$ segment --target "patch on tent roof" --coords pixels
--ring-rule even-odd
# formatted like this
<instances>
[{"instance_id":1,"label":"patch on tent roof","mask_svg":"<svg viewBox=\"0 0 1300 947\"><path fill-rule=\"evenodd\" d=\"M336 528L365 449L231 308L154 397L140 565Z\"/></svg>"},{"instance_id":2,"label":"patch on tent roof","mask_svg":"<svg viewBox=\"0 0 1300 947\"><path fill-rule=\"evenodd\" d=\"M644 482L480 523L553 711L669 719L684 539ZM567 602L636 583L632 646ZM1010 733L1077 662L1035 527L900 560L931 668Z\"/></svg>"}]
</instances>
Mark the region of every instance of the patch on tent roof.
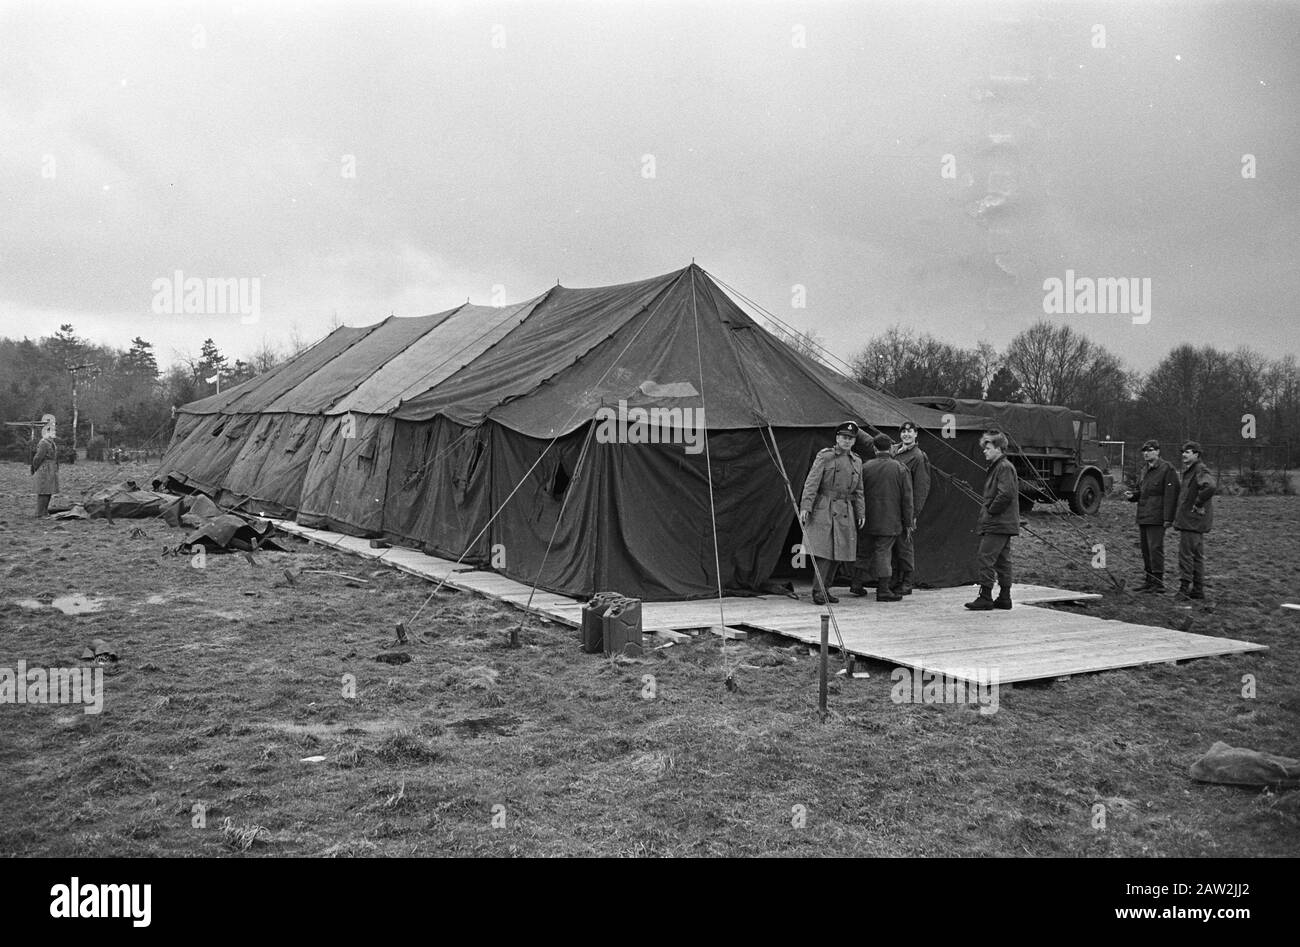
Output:
<instances>
[{"instance_id":1,"label":"patch on tent roof","mask_svg":"<svg viewBox=\"0 0 1300 947\"><path fill-rule=\"evenodd\" d=\"M653 381L646 380L639 386L639 390L648 397L657 398L677 398L696 397L700 394L689 381L674 382L666 384L659 384Z\"/></svg>"}]
</instances>

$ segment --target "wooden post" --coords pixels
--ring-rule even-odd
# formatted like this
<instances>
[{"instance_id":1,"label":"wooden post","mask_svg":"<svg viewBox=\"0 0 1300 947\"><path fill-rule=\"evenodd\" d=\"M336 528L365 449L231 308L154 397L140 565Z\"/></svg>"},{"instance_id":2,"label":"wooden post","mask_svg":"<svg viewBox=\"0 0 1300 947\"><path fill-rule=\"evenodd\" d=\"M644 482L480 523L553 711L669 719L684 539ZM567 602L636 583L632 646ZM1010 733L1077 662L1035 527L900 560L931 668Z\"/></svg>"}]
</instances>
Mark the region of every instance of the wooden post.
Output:
<instances>
[{"instance_id":1,"label":"wooden post","mask_svg":"<svg viewBox=\"0 0 1300 947\"><path fill-rule=\"evenodd\" d=\"M828 715L827 706L828 678L828 651L829 615L823 614L821 618L820 641L819 702L819 716L823 722Z\"/></svg>"}]
</instances>

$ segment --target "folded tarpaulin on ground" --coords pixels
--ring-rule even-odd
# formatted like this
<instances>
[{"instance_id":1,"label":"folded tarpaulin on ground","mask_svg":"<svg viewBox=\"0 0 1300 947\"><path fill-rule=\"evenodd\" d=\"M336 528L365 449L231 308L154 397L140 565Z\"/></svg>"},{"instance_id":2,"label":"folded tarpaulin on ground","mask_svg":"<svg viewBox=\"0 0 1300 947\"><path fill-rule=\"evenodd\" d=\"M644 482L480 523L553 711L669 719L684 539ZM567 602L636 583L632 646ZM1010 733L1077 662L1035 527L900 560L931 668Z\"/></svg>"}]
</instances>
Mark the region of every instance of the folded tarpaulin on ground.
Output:
<instances>
[{"instance_id":1,"label":"folded tarpaulin on ground","mask_svg":"<svg viewBox=\"0 0 1300 947\"><path fill-rule=\"evenodd\" d=\"M276 533L275 527L268 519L246 519L238 515L226 513L210 518L186 537L181 545L187 548L200 541L208 550L251 550L255 548L265 550L286 551L273 538Z\"/></svg>"},{"instance_id":2,"label":"folded tarpaulin on ground","mask_svg":"<svg viewBox=\"0 0 1300 947\"><path fill-rule=\"evenodd\" d=\"M177 512L169 509L178 505L181 498L172 495L139 489L134 481L125 481L100 489L82 504L89 517L126 518L149 518L160 516L171 521L168 514Z\"/></svg>"},{"instance_id":3,"label":"folded tarpaulin on ground","mask_svg":"<svg viewBox=\"0 0 1300 947\"><path fill-rule=\"evenodd\" d=\"M1295 787L1300 785L1300 760L1283 757L1243 748L1234 748L1222 742L1215 742L1208 753L1190 766L1190 775L1198 781L1241 785Z\"/></svg>"},{"instance_id":4,"label":"folded tarpaulin on ground","mask_svg":"<svg viewBox=\"0 0 1300 947\"><path fill-rule=\"evenodd\" d=\"M193 494L182 498L182 511L188 516L192 516L204 520L220 515L222 511L210 498L203 494Z\"/></svg>"}]
</instances>

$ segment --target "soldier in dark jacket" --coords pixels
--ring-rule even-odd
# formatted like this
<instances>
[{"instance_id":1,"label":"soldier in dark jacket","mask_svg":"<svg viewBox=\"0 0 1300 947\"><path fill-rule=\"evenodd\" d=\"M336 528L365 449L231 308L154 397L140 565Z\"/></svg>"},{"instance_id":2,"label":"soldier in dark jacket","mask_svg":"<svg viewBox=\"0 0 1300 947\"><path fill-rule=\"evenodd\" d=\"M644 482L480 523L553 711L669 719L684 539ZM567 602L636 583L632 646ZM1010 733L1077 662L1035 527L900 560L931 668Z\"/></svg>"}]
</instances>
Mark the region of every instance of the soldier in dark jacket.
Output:
<instances>
[{"instance_id":1,"label":"soldier in dark jacket","mask_svg":"<svg viewBox=\"0 0 1300 947\"><path fill-rule=\"evenodd\" d=\"M1211 530L1213 517L1212 498L1216 491L1214 481L1201 463L1201 446L1197 442L1189 441L1182 446L1183 469L1174 527L1180 531L1179 557L1180 583L1178 598L1183 599L1204 599L1204 565L1203 544L1204 534Z\"/></svg>"},{"instance_id":2,"label":"soldier in dark jacket","mask_svg":"<svg viewBox=\"0 0 1300 947\"><path fill-rule=\"evenodd\" d=\"M891 572L890 591L899 595L910 595L913 589L912 579L915 568L915 532L929 493L931 484L930 465L927 455L917 445L918 429L912 421L906 421L900 428L901 445L892 449L893 457L904 465L909 471L913 493L913 505L914 517L910 528L899 535L891 553Z\"/></svg>"},{"instance_id":3,"label":"soldier in dark jacket","mask_svg":"<svg viewBox=\"0 0 1300 947\"><path fill-rule=\"evenodd\" d=\"M31 472L35 478L36 506L36 516L40 518L46 516L52 495L59 492L58 468L59 470L57 443L55 439L55 417L47 414L42 417L44 425L42 438L38 444L30 466Z\"/></svg>"},{"instance_id":4,"label":"soldier in dark jacket","mask_svg":"<svg viewBox=\"0 0 1300 947\"><path fill-rule=\"evenodd\" d=\"M977 611L1012 608L1011 596L1012 574L1010 540L1019 533L1018 477L1013 464L1004 456L1008 443L1006 435L998 431L989 431L980 439L987 464L982 503L976 530L981 536L978 554L980 593L974 601L965 604L966 608ZM991 595L995 577L1000 586L999 596L996 602Z\"/></svg>"},{"instance_id":5,"label":"soldier in dark jacket","mask_svg":"<svg viewBox=\"0 0 1300 947\"><path fill-rule=\"evenodd\" d=\"M836 429L836 447L822 449L816 456L805 482L800 507L800 523L804 528L803 546L806 553L814 558L815 571L813 599L816 604L839 601L830 592L840 562L852 562L856 559L857 531L865 520L861 460L852 451L858 432L857 424L846 421Z\"/></svg>"},{"instance_id":6,"label":"soldier in dark jacket","mask_svg":"<svg viewBox=\"0 0 1300 947\"><path fill-rule=\"evenodd\" d=\"M1143 584L1137 590L1157 593L1164 593L1164 542L1166 529L1173 525L1180 487L1178 475L1170 464L1159 457L1160 444L1155 440L1147 440L1142 447L1144 464L1139 473L1137 488L1127 494L1128 501L1137 503L1136 517L1139 528L1145 576Z\"/></svg>"},{"instance_id":7,"label":"soldier in dark jacket","mask_svg":"<svg viewBox=\"0 0 1300 947\"><path fill-rule=\"evenodd\" d=\"M912 482L906 467L891 456L891 441L887 435L879 434L873 440L875 456L863 464L863 480L866 517L858 538L858 554L851 591L857 595L866 595L865 582L876 580L878 602L900 601L902 596L890 590L891 552L898 538L911 530L915 520Z\"/></svg>"}]
</instances>

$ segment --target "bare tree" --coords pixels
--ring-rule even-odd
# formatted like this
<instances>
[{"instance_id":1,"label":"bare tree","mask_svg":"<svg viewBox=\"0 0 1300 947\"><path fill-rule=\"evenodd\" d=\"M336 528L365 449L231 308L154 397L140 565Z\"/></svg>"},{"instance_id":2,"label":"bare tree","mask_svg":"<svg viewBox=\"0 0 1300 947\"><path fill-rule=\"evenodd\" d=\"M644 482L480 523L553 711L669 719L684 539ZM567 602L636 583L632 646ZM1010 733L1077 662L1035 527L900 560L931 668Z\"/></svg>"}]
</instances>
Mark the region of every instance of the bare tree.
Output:
<instances>
[{"instance_id":1,"label":"bare tree","mask_svg":"<svg viewBox=\"0 0 1300 947\"><path fill-rule=\"evenodd\" d=\"M290 323L287 340L290 357L297 355L309 348L311 343L306 342L304 338L300 327L296 320Z\"/></svg>"},{"instance_id":2,"label":"bare tree","mask_svg":"<svg viewBox=\"0 0 1300 947\"><path fill-rule=\"evenodd\" d=\"M796 352L825 364L830 365L822 336L811 330L801 331L794 331L778 324L769 324L768 330L773 336Z\"/></svg>"},{"instance_id":3,"label":"bare tree","mask_svg":"<svg viewBox=\"0 0 1300 947\"><path fill-rule=\"evenodd\" d=\"M277 366L283 359L281 351L264 336L261 344L250 356L248 360L256 374L261 374Z\"/></svg>"},{"instance_id":4,"label":"bare tree","mask_svg":"<svg viewBox=\"0 0 1300 947\"><path fill-rule=\"evenodd\" d=\"M985 385L984 376L992 348L965 350L927 334L917 336L907 329L895 326L870 342L855 356L852 366L855 378L864 384L903 397L926 395L941 395L970 398L982 397Z\"/></svg>"}]
</instances>

